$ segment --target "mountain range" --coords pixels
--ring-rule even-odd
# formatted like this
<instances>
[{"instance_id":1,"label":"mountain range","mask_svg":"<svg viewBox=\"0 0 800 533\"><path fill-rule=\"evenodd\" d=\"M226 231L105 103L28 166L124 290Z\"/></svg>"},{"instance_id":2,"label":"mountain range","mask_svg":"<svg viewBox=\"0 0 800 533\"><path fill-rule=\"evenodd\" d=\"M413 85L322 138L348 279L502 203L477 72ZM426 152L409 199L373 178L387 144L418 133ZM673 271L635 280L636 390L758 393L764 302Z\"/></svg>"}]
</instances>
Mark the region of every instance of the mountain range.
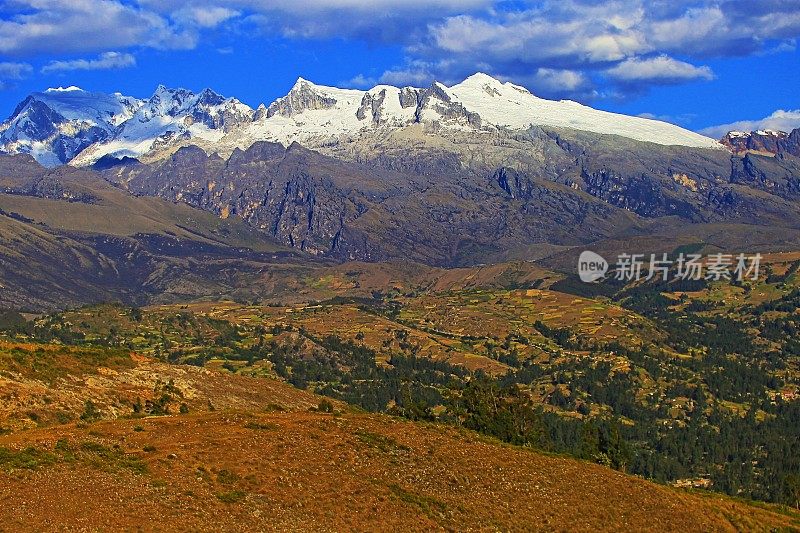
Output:
<instances>
[{"instance_id":1,"label":"mountain range","mask_svg":"<svg viewBox=\"0 0 800 533\"><path fill-rule=\"evenodd\" d=\"M159 86L149 99L139 99L115 93L110 95L85 91L77 87L57 88L33 94L20 103L1 128L0 147L7 153L30 153L41 163L48 166L66 163L88 165L105 156L124 157L142 157L188 141L214 146L213 151L224 152L236 147L244 149L260 139L287 144L296 141L315 148L338 138L372 134L377 130L401 129L414 124L435 125L446 130L488 134L503 130L522 132L537 126L567 128L596 133L616 135L657 144L721 149L720 144L703 136L660 121L599 111L571 101L552 101L536 97L525 88L478 73L451 88L437 82L426 88L380 86L364 91L321 86L300 78L286 96L255 110L233 98L226 98L207 88L196 95L190 91Z\"/></svg>"},{"instance_id":2,"label":"mountain range","mask_svg":"<svg viewBox=\"0 0 800 533\"><path fill-rule=\"evenodd\" d=\"M664 122L598 111L571 101L546 101L517 86L479 73L450 88L437 82L426 88L379 86L366 91L322 87L300 78L286 96L256 109L207 89L199 93L160 86L149 100L87 92L72 86L29 95L0 128L0 149L12 155L0 157L3 209L18 232L47 230L76 238L76 229L62 220L46 220L44 201L87 222L79 228L82 247L88 234L143 240L175 237L172 213L153 227L129 232L126 221L137 218L146 201L193 208L204 229L181 226L204 237L210 224L234 225L243 237L233 244L217 237L232 262L243 248L261 249L266 243L316 261L369 261L406 260L438 267L466 266L512 260L539 260L552 267L572 268L575 253L589 246L612 253L623 251L666 252L686 244L706 246L709 250L770 251L800 248L800 132L732 132L719 142ZM205 269L191 294L211 289L230 294L236 285ZM121 218L101 228L89 223L112 192ZM118 250L102 260L116 263L125 256ZM156 283L149 299L169 284Z\"/></svg>"}]
</instances>

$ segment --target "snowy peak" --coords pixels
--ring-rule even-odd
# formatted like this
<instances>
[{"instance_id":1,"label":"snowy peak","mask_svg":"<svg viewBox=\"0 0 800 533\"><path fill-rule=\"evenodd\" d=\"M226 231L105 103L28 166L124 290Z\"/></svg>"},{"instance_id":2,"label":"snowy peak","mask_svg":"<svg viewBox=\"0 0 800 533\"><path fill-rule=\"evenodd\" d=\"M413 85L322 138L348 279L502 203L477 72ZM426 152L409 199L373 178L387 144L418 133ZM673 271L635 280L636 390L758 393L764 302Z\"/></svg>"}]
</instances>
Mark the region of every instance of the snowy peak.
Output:
<instances>
[{"instance_id":1,"label":"snowy peak","mask_svg":"<svg viewBox=\"0 0 800 533\"><path fill-rule=\"evenodd\" d=\"M495 97L499 96L504 84L498 80L484 73L479 72L470 76L460 83L453 86L453 89L465 89L469 88L474 89L481 90L491 97Z\"/></svg>"},{"instance_id":2,"label":"snowy peak","mask_svg":"<svg viewBox=\"0 0 800 533\"><path fill-rule=\"evenodd\" d=\"M119 124L129 119L143 103L139 100L116 93L111 95L86 91L74 86L51 88L43 92L32 94L19 104L9 119L0 126L0 151L11 153L29 153L40 163L51 166L68 162L89 145L106 140L113 136Z\"/></svg>"},{"instance_id":3,"label":"snowy peak","mask_svg":"<svg viewBox=\"0 0 800 533\"><path fill-rule=\"evenodd\" d=\"M450 89L454 92L481 92L491 98L500 98L517 93L530 96L535 96L525 88L509 82L502 82L486 74L479 72L467 78L459 84L455 85Z\"/></svg>"},{"instance_id":4,"label":"snowy peak","mask_svg":"<svg viewBox=\"0 0 800 533\"><path fill-rule=\"evenodd\" d=\"M233 98L227 98L210 89L205 89L196 94L189 90L181 88L174 89L159 85L151 97L141 105L133 116L121 125L114 138L105 143L99 143L84 150L73 162L78 165L90 164L104 156L121 157L139 157L153 150L166 148L180 141L188 141L195 138L216 143L226 132L249 123L253 120L254 112L250 107Z\"/></svg>"},{"instance_id":5,"label":"snowy peak","mask_svg":"<svg viewBox=\"0 0 800 533\"><path fill-rule=\"evenodd\" d=\"M271 104L267 110L267 117L271 117L277 115L288 117L301 113L306 110L320 110L331 109L337 104L337 100L335 96L327 93L335 92L337 89L318 86L302 78L299 78L286 96L277 100Z\"/></svg>"},{"instance_id":6,"label":"snowy peak","mask_svg":"<svg viewBox=\"0 0 800 533\"><path fill-rule=\"evenodd\" d=\"M60 86L56 88L50 88L46 89L45 93L56 92L54 93L65 92L82 91L84 90L76 86L73 86L63 87Z\"/></svg>"},{"instance_id":7,"label":"snowy peak","mask_svg":"<svg viewBox=\"0 0 800 533\"><path fill-rule=\"evenodd\" d=\"M142 104L141 100L116 93L111 95L103 93L85 91L77 87L72 86L67 88L48 89L44 92L31 94L24 102L19 105L7 122L12 122L25 112L26 104L37 102L47 107L67 120L82 121L90 122L98 127L115 126L121 122L130 118L135 111Z\"/></svg>"}]
</instances>

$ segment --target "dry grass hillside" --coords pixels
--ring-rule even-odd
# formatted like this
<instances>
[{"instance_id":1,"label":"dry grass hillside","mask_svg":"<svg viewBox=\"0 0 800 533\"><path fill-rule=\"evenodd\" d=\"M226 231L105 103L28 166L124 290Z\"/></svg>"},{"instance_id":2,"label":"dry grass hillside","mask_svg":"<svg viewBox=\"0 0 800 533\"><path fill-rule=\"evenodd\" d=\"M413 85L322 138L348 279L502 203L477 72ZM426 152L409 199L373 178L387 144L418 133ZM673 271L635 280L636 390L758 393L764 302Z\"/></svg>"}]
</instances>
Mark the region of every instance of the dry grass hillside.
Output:
<instances>
[{"instance_id":1,"label":"dry grass hillside","mask_svg":"<svg viewBox=\"0 0 800 533\"><path fill-rule=\"evenodd\" d=\"M0 439L0 529L11 531L262 531L266 530L367 531L479 530L484 531L560 530L565 531L767 531L800 529L800 515L779 513L777 506L754 505L711 494L692 493L642 480L601 466L501 443L462 429L357 412L281 382L180 365L169 365L119 349L62 346L5 342L0 347L0 388L3 434Z\"/></svg>"},{"instance_id":2,"label":"dry grass hillside","mask_svg":"<svg viewBox=\"0 0 800 533\"><path fill-rule=\"evenodd\" d=\"M466 530L499 531L766 531L799 529L799 518L717 496L694 494L655 484L591 464L499 444L459 430L400 421L382 416L288 412L264 413L226 412L101 422L80 428L73 425L29 431L0 438L0 495L5 503L0 510L0 522L13 531L69 530L220 531L301 530L331 531Z\"/></svg>"}]
</instances>

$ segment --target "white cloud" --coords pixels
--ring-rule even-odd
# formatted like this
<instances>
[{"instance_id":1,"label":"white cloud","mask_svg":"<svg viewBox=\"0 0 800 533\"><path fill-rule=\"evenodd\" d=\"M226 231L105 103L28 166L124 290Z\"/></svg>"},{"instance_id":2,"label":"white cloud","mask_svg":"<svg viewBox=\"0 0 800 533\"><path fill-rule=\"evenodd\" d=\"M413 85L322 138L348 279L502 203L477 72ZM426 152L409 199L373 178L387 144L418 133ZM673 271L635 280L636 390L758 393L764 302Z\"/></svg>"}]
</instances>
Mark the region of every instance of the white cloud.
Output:
<instances>
[{"instance_id":1,"label":"white cloud","mask_svg":"<svg viewBox=\"0 0 800 533\"><path fill-rule=\"evenodd\" d=\"M372 41L399 43L409 42L409 38L415 34L424 34L427 24L455 14L485 10L492 7L496 0L298 0L195 0L191 3L192 9L214 9L222 7L240 12L244 20L256 24L267 35L277 34L292 38L328 38L335 37L360 38ZM140 0L140 5L163 16L179 19L186 3L182 0Z\"/></svg>"},{"instance_id":2,"label":"white cloud","mask_svg":"<svg viewBox=\"0 0 800 533\"><path fill-rule=\"evenodd\" d=\"M203 28L213 28L230 19L240 16L241 12L226 7L210 6L206 7L202 6L188 6L177 11L172 14L172 18L185 24L194 25Z\"/></svg>"},{"instance_id":3,"label":"white cloud","mask_svg":"<svg viewBox=\"0 0 800 533\"><path fill-rule=\"evenodd\" d=\"M644 34L637 25L640 15L637 9L622 10L620 4L626 2L611 2L597 6L570 7L569 1L554 7L553 3L547 8L500 14L490 19L469 15L452 17L432 26L430 30L431 40L419 47L420 52L433 53L437 50L467 56L479 56L490 62L509 62L550 67L564 67L621 60L629 56L651 50Z\"/></svg>"},{"instance_id":4,"label":"white cloud","mask_svg":"<svg viewBox=\"0 0 800 533\"><path fill-rule=\"evenodd\" d=\"M401 87L406 86L425 87L430 85L436 77L425 67L414 68L413 67L385 71L378 80L382 83Z\"/></svg>"},{"instance_id":5,"label":"white cloud","mask_svg":"<svg viewBox=\"0 0 800 533\"><path fill-rule=\"evenodd\" d=\"M691 113L686 113L677 115L659 114L645 112L637 115L642 118L667 122L681 126L686 127L696 119L698 115Z\"/></svg>"},{"instance_id":6,"label":"white cloud","mask_svg":"<svg viewBox=\"0 0 800 533\"><path fill-rule=\"evenodd\" d=\"M589 0L561 0L557 2L525 3L513 10L497 9L489 15L477 13L449 17L430 25L427 37L407 47L409 56L434 62L446 56L456 61L463 75L478 62L490 65L488 70L533 88L536 77L528 73L544 69L582 73L584 77L596 79L602 72L617 87L610 91L607 86L602 94L638 94L649 86L712 79L714 75L710 68L695 63L709 57L726 57L792 50L800 33L800 1L767 1L752 3L717 0L675 0L668 2L640 0L612 0L604 2ZM585 90L587 84L577 84L578 95Z\"/></svg>"},{"instance_id":7,"label":"white cloud","mask_svg":"<svg viewBox=\"0 0 800 533\"><path fill-rule=\"evenodd\" d=\"M135 66L136 62L135 58L132 54L116 52L104 52L96 59L83 59L60 61L52 61L40 69L42 73L47 73L63 71L86 70L101 70L125 68Z\"/></svg>"},{"instance_id":8,"label":"white cloud","mask_svg":"<svg viewBox=\"0 0 800 533\"><path fill-rule=\"evenodd\" d=\"M347 85L356 87L369 88L379 84L385 84L400 87L410 86L419 87L428 87L435 80L447 84L456 83L464 78L450 77L447 73L451 70L452 64L446 60L435 62L429 62L421 60L408 60L403 65L392 69L386 70L380 75L376 77L360 74L348 81ZM474 68L480 68L479 64Z\"/></svg>"},{"instance_id":9,"label":"white cloud","mask_svg":"<svg viewBox=\"0 0 800 533\"><path fill-rule=\"evenodd\" d=\"M33 71L33 67L29 63L9 62L0 62L0 90L4 90L13 87L13 82L19 80L23 79L30 75Z\"/></svg>"},{"instance_id":10,"label":"white cloud","mask_svg":"<svg viewBox=\"0 0 800 533\"><path fill-rule=\"evenodd\" d=\"M378 84L378 80L375 78L366 76L362 74L358 74L349 80L343 82L340 84L347 87L366 88L371 88Z\"/></svg>"},{"instance_id":11,"label":"white cloud","mask_svg":"<svg viewBox=\"0 0 800 533\"><path fill-rule=\"evenodd\" d=\"M706 66L697 66L677 60L665 55L644 59L636 58L630 58L623 61L605 71L606 76L623 83L635 83L653 81L664 83L678 83L686 81L699 79L704 80L710 80L714 78L712 70Z\"/></svg>"},{"instance_id":12,"label":"white cloud","mask_svg":"<svg viewBox=\"0 0 800 533\"><path fill-rule=\"evenodd\" d=\"M575 91L587 85L588 81L585 75L578 71L560 69L539 68L532 82L534 85L538 85L546 89L553 90L560 90L566 92L570 92Z\"/></svg>"},{"instance_id":13,"label":"white cloud","mask_svg":"<svg viewBox=\"0 0 800 533\"><path fill-rule=\"evenodd\" d=\"M652 85L713 78L711 70L701 65L709 57L726 57L792 51L800 34L800 0L761 0L753 3L734 0L520 0L6 0L0 22L0 53L5 56L58 55L85 52L95 53L139 47L166 49L191 49L202 40L218 37L220 25L247 38L331 39L342 38L404 47L405 56L397 65L373 79L378 82L423 85L434 79L456 81L480 69L540 91L572 92L574 96L638 93ZM212 42L212 47L223 51L229 42ZM353 80L362 86L373 80L365 78ZM591 87L597 83L599 94Z\"/></svg>"},{"instance_id":14,"label":"white cloud","mask_svg":"<svg viewBox=\"0 0 800 533\"><path fill-rule=\"evenodd\" d=\"M17 14L0 20L0 52L8 55L59 54L72 52L104 50L134 46L144 46L160 48L191 48L196 46L198 35L190 29L177 27L160 15L124 4L116 0L17 0L15 4L21 6Z\"/></svg>"},{"instance_id":15,"label":"white cloud","mask_svg":"<svg viewBox=\"0 0 800 533\"><path fill-rule=\"evenodd\" d=\"M777 110L770 115L760 120L746 120L725 124L710 127L700 130L700 133L715 138L720 138L731 131L742 131L771 130L784 131L788 132L800 127L800 109L795 110Z\"/></svg>"},{"instance_id":16,"label":"white cloud","mask_svg":"<svg viewBox=\"0 0 800 533\"><path fill-rule=\"evenodd\" d=\"M508 76L499 74L495 76L502 81L507 81L528 87L533 93L541 97L552 98L574 98L579 97L584 100L591 100L597 96L590 78L579 70L539 68L533 74Z\"/></svg>"},{"instance_id":17,"label":"white cloud","mask_svg":"<svg viewBox=\"0 0 800 533\"><path fill-rule=\"evenodd\" d=\"M0 79L13 80L19 80L23 79L32 73L33 68L29 63L7 62L0 62Z\"/></svg>"}]
</instances>

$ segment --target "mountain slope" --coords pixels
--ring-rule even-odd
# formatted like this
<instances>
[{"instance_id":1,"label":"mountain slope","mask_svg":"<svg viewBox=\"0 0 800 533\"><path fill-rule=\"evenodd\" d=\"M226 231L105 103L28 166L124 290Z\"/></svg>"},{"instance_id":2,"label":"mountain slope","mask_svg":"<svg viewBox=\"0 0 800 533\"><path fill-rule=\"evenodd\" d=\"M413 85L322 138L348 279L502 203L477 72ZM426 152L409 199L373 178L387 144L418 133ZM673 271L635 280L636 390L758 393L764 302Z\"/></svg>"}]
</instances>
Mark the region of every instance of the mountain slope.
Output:
<instances>
[{"instance_id":1,"label":"mountain slope","mask_svg":"<svg viewBox=\"0 0 800 533\"><path fill-rule=\"evenodd\" d=\"M636 216L567 186L521 175L514 196L505 191L497 179L464 169L455 158L432 159L433 174L410 173L334 159L294 144L287 149L275 143L256 143L245 151L235 151L229 160L207 155L197 147L183 147L167 160L144 164L124 164L107 170L103 175L136 194L156 195L175 201L179 200L226 217L237 216L283 243L313 254L343 259L377 261L400 257L423 263L439 265L470 264L502 255L508 249L535 244L576 244L631 231L641 223Z\"/></svg>"},{"instance_id":2,"label":"mountain slope","mask_svg":"<svg viewBox=\"0 0 800 533\"><path fill-rule=\"evenodd\" d=\"M798 516L767 505L759 507L716 495L688 492L656 484L600 466L501 443L462 429L410 422L386 416L351 413L340 403L327 404L336 413L310 412L322 399L276 381L162 363L115 348L81 348L0 342L0 390L35 408L44 427L0 435L0 492L6 505L0 506L0 522L18 532L63 529L238 531L289 530L525 530L614 531L619 529L665 531L766 531L798 528ZM82 421L63 423L82 409ZM17 405L4 405L0 415Z\"/></svg>"},{"instance_id":3,"label":"mountain slope","mask_svg":"<svg viewBox=\"0 0 800 533\"><path fill-rule=\"evenodd\" d=\"M7 504L0 511L3 523L19 531L44 529L56 521L62 528L123 529L133 528L208 531L362 530L382 531L452 529L614 531L619 529L661 531L762 531L798 527L796 518L721 497L681 492L593 465L500 445L467 434L373 416L288 413L284 414L215 413L179 417L91 424L91 436L77 428L53 429L0 438L0 446L14 451L35 444L34 450L53 450L57 441L76 450L72 464L53 464L1 477L0 490ZM137 469L115 466L115 454L123 454Z\"/></svg>"},{"instance_id":4,"label":"mountain slope","mask_svg":"<svg viewBox=\"0 0 800 533\"><path fill-rule=\"evenodd\" d=\"M156 195L174 201L182 201L225 217L237 216L289 246L318 255L347 260L377 261L401 258L439 266L469 265L507 259L541 257L537 249L584 245L606 239L628 240L637 236L694 233L691 224L738 224L744 234L757 234L764 228L772 230L775 244L785 241L779 227L797 234L800 214L797 159L790 156L780 159L749 155L742 160L723 151L660 145L573 130L539 130L516 134L498 132L482 137L469 132L423 132L418 125L335 143L322 149L327 155L292 144L287 150L277 143L257 142L245 150L235 149L228 160L193 146L181 147L168 158L145 163L121 162L104 171L105 177L137 194ZM731 234L730 245L735 247L738 237Z\"/></svg>"},{"instance_id":5,"label":"mountain slope","mask_svg":"<svg viewBox=\"0 0 800 533\"><path fill-rule=\"evenodd\" d=\"M28 156L0 156L0 306L33 310L60 308L83 303L116 300L142 304L154 298L178 299L231 293L249 286L244 279L275 263L294 263L299 256L237 219L222 220L209 213L152 197L137 198L108 183L95 173L63 167L47 171Z\"/></svg>"}]
</instances>

